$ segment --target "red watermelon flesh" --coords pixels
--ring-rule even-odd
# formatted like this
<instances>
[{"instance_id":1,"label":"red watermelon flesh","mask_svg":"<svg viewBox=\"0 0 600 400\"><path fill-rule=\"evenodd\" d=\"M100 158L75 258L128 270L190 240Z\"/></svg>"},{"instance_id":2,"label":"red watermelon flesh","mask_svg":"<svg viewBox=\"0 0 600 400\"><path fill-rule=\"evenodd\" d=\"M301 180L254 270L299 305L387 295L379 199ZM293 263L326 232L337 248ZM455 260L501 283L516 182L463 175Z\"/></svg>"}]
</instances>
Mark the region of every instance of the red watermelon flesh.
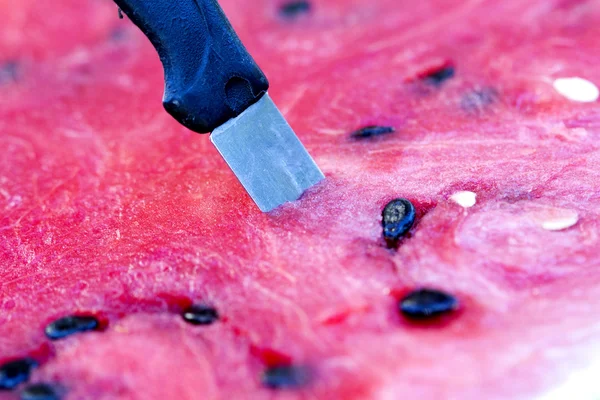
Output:
<instances>
[{"instance_id":1,"label":"red watermelon flesh","mask_svg":"<svg viewBox=\"0 0 600 400\"><path fill-rule=\"evenodd\" d=\"M556 78L577 77L600 84L600 2L593 0L401 0L312 0L307 12L283 16L275 0L221 0L237 32L271 81L270 93L328 178L297 201L264 215L257 209L207 138L184 129L161 109L162 68L149 41L106 0L0 1L0 149L0 363L30 355L40 362L30 381L57 385L66 399L566 399L592 399L598 396L600 284L600 109L597 102L575 102L552 88ZM431 323L406 320L397 311L397 298L418 287L436 288L455 295L461 306L455 313ZM417 223L396 250L387 248L382 238L381 209L396 197L410 198L417 210ZM44 327L56 318L79 313L97 315L107 326L53 342L44 337ZM302 367L311 378L298 388L270 389L260 383L264 369L281 363ZM181 309L193 302L217 307L221 320L210 326L192 326L181 319ZM368 138L352 138L352 132L367 126L394 127L394 132ZM456 73L442 83L428 77L452 65ZM456 192L475 192L476 204L464 208ZM0 392L1 399L17 399L19 390Z\"/></svg>"}]
</instances>

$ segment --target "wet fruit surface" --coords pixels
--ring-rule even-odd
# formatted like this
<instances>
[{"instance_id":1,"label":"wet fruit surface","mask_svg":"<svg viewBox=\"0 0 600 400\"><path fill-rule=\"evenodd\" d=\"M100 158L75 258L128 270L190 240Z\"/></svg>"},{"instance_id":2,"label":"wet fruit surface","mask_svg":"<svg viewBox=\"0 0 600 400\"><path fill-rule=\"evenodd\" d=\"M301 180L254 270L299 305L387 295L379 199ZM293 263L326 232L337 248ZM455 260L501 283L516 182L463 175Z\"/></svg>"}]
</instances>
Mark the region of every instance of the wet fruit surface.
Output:
<instances>
[{"instance_id":1,"label":"wet fruit surface","mask_svg":"<svg viewBox=\"0 0 600 400\"><path fill-rule=\"evenodd\" d=\"M197 399L240 398L263 399L397 399L397 392L408 398L509 399L592 399L596 390L600 328L596 321L600 304L600 151L600 110L588 83L600 85L600 5L594 0L431 0L418 2L390 0L315 0L293 12L282 11L283 2L222 0L222 5L245 44L271 81L270 94L328 178L298 201L264 215L254 205L208 140L179 126L162 108L163 72L153 48L109 0L0 1L0 363L30 356L39 363L30 380L64 387L63 399ZM432 287L460 298L461 311L442 323L426 326L397 315L400 297L421 287ZM388 250L382 238L381 211L392 198L410 198L418 221L396 251ZM57 317L83 313L102 314L109 322L105 330L77 334L52 343L44 334L45 326ZM265 387L263 374L274 367L257 347L310 369L311 380L301 385ZM186 323L180 314L191 304L211 304L223 316L218 323L199 327ZM394 131L357 140L351 134L365 127L392 127ZM0 399L18 399L21 388L0 393Z\"/></svg>"}]
</instances>

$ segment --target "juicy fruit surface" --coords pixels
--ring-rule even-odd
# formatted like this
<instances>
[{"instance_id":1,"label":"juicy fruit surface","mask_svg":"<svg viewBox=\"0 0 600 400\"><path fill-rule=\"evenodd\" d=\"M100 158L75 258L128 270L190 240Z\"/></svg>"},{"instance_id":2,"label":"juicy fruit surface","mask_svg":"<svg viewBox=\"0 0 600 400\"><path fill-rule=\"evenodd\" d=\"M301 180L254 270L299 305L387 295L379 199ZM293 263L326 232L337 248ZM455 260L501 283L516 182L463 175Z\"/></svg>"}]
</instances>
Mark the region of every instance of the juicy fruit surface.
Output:
<instances>
[{"instance_id":1,"label":"juicy fruit surface","mask_svg":"<svg viewBox=\"0 0 600 400\"><path fill-rule=\"evenodd\" d=\"M40 363L30 381L60 385L66 399L301 399L332 398L355 399L468 399L595 398L600 330L597 317L600 306L600 175L600 110L597 103L577 103L562 96L551 87L556 78L578 76L600 84L600 2L589 0L420 0L314 0L306 13L280 15L278 1L221 1L240 37L272 82L270 93L328 178L298 201L264 215L253 204L206 137L191 133L172 120L161 108L162 70L152 47L128 20L120 20L110 0L0 1L0 149L0 362L33 355ZM424 324L404 319L397 312L397 299L418 287L434 287L456 296L461 308L444 320ZM417 223L395 251L387 248L381 236L381 210L392 198L410 198L417 210ZM95 313L106 321L105 329L49 342L43 328L61 316ZM283 361L310 370L310 380L299 387L268 388L260 382L264 369ZM215 306L221 319L209 326L188 325L178 314L191 302ZM455 75L436 85L421 77L451 61ZM369 138L354 138L351 133L366 126L391 126L395 131ZM457 191L476 192L476 204L465 209L450 197ZM0 392L0 400L17 398L17 392Z\"/></svg>"}]
</instances>

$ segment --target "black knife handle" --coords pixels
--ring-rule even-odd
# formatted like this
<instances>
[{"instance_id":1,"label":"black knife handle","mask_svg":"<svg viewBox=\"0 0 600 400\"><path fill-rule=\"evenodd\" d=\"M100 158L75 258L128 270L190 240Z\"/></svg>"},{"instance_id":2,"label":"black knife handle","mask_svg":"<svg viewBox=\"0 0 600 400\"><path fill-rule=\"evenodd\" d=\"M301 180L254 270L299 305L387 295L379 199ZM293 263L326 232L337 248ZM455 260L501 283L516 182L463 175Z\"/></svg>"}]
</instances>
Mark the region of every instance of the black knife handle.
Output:
<instances>
[{"instance_id":1,"label":"black knife handle","mask_svg":"<svg viewBox=\"0 0 600 400\"><path fill-rule=\"evenodd\" d=\"M162 62L165 75L165 90L163 100L164 108L180 123L192 130L201 133L211 132L215 128L244 111L249 106L258 101L267 90L269 85L267 79L245 48L236 34L216 0L114 0L118 6L142 31L149 39L156 49Z\"/></svg>"}]
</instances>

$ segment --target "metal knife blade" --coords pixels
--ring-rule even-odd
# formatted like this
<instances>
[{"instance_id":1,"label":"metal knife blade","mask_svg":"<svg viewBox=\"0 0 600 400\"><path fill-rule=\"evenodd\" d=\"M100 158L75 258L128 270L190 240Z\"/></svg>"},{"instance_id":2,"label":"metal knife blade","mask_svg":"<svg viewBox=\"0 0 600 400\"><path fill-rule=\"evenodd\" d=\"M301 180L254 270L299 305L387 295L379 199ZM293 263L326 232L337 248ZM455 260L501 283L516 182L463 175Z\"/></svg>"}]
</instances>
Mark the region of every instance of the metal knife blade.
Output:
<instances>
[{"instance_id":1,"label":"metal knife blade","mask_svg":"<svg viewBox=\"0 0 600 400\"><path fill-rule=\"evenodd\" d=\"M262 98L239 115L213 130L210 136L212 142L262 212L270 211L286 202L296 200L309 188L325 178L323 174L267 93Z\"/></svg>"}]
</instances>

